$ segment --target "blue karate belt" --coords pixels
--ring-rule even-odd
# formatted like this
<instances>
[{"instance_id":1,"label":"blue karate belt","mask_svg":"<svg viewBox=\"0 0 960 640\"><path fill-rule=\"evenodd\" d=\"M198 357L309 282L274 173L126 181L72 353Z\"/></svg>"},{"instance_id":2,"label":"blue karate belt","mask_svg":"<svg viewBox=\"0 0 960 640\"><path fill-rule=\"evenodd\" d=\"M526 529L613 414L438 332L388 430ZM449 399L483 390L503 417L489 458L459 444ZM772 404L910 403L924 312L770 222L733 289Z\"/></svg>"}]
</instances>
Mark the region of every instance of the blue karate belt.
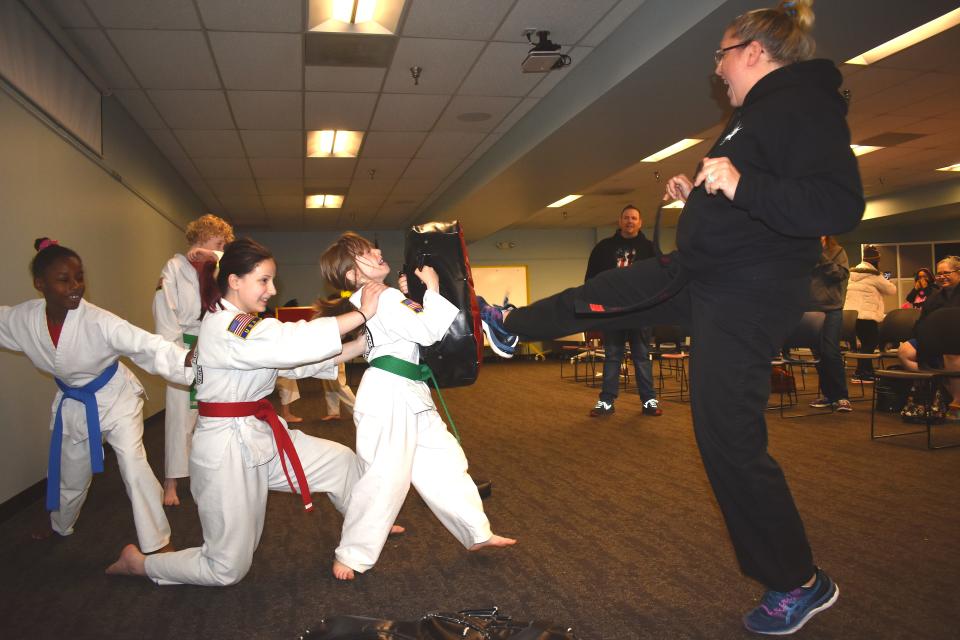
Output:
<instances>
[{"instance_id":1,"label":"blue karate belt","mask_svg":"<svg viewBox=\"0 0 960 640\"><path fill-rule=\"evenodd\" d=\"M63 394L57 408L51 440L48 463L48 472L46 498L46 510L51 511L58 511L60 506L60 479L63 430L62 408L64 400L69 398L83 403L85 408L91 461L92 473L99 473L104 471L99 413L95 394L111 380L118 370L118 362L115 361L96 378L82 387L77 388L66 385L61 379L54 379Z\"/></svg>"},{"instance_id":2,"label":"blue karate belt","mask_svg":"<svg viewBox=\"0 0 960 640\"><path fill-rule=\"evenodd\" d=\"M414 381L431 381L436 389L438 398L446 416L454 436L459 444L461 440L460 435L450 415L433 372L426 363L415 364L390 355L384 355L376 358L369 362L370 367L377 368Z\"/></svg>"}]
</instances>

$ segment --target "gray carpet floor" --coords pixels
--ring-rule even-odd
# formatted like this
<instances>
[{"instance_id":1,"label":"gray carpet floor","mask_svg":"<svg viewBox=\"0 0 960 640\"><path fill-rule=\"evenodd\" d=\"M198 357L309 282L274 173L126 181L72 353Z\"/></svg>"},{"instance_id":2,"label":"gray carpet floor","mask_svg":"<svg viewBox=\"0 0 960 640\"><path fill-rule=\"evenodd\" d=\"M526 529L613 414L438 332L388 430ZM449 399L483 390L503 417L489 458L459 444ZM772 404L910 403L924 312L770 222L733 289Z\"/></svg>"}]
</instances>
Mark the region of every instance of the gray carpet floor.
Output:
<instances>
[{"instance_id":1,"label":"gray carpet floor","mask_svg":"<svg viewBox=\"0 0 960 640\"><path fill-rule=\"evenodd\" d=\"M249 574L240 584L229 588L159 587L143 579L107 577L102 572L125 543L135 541L130 508L112 455L105 473L95 478L74 536L33 542L28 535L44 517L40 500L0 524L0 638L128 638L147 639L294 638L326 616L345 614L414 619L427 612L496 605L516 619L544 619L572 627L583 639L698 638L747 638L739 617L756 602L762 587L741 576L694 444L688 404L668 400L663 417L642 417L635 391L621 395L615 415L598 420L586 416L598 390L559 377L559 363L549 362L488 362L475 386L449 390L444 394L459 429L474 477L493 480L493 494L484 504L496 532L520 539L511 549L468 554L440 525L413 491L398 519L409 532L389 540L377 567L350 583L335 582L329 568L339 535L340 517L325 499L313 514L304 514L296 497L279 493L270 496L264 534ZM872 442L869 437L869 403L856 403L854 413L785 420L769 412L770 450L784 468L804 520L818 563L829 571L842 589L838 604L809 623L801 636L820 639L960 638L960 551L960 449L927 451L920 436ZM320 385L306 380L294 411L307 419L302 431L352 445L352 421L319 422L324 410ZM177 548L198 545L202 539L196 508L184 485L182 507L167 509ZM155 471L162 465L162 415L147 421L145 441ZM937 438L960 443L960 427L941 427ZM894 416L882 416L886 427L900 426Z\"/></svg>"}]
</instances>

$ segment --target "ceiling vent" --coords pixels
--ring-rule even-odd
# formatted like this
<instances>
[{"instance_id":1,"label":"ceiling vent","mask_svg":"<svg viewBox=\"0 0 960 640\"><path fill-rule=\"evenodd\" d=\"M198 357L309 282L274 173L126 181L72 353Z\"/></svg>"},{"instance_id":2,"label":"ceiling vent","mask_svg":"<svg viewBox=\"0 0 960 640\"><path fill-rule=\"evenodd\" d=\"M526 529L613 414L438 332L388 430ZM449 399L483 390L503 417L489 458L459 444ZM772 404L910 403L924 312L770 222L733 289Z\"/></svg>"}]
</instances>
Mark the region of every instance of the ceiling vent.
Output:
<instances>
[{"instance_id":1,"label":"ceiling vent","mask_svg":"<svg viewBox=\"0 0 960 640\"><path fill-rule=\"evenodd\" d=\"M304 35L304 65L309 66L381 67L385 68L390 66L399 38L391 35L349 34L311 32Z\"/></svg>"},{"instance_id":2,"label":"ceiling vent","mask_svg":"<svg viewBox=\"0 0 960 640\"><path fill-rule=\"evenodd\" d=\"M925 136L928 134L921 134L901 132L886 132L861 141L858 144L866 146L890 147L905 143Z\"/></svg>"}]
</instances>

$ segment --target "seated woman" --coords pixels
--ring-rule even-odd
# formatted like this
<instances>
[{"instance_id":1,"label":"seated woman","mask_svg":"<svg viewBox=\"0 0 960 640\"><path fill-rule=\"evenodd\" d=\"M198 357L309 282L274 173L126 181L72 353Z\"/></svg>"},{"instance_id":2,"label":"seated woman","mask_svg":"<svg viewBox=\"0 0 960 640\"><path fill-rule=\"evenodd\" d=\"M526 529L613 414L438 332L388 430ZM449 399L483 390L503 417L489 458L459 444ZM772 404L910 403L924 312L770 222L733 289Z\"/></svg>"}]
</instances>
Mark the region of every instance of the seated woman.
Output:
<instances>
[{"instance_id":1,"label":"seated woman","mask_svg":"<svg viewBox=\"0 0 960 640\"><path fill-rule=\"evenodd\" d=\"M902 308L909 308L922 309L926 300L938 290L932 271L926 268L920 268L915 275L915 283L914 287L905 297L906 302L902 306Z\"/></svg>"},{"instance_id":2,"label":"seated woman","mask_svg":"<svg viewBox=\"0 0 960 640\"><path fill-rule=\"evenodd\" d=\"M931 295L923 305L920 317L914 330L916 337L917 329L931 313L941 308L960 307L960 297L957 286L960 281L960 256L948 256L937 263L936 272L936 281L940 288ZM915 338L901 344L898 350L898 358L905 369L911 371L919 371L918 344ZM946 384L952 398L949 419L960 419L960 378L950 378ZM925 362L926 365L949 370L960 370L960 355L944 354L942 362Z\"/></svg>"}]
</instances>

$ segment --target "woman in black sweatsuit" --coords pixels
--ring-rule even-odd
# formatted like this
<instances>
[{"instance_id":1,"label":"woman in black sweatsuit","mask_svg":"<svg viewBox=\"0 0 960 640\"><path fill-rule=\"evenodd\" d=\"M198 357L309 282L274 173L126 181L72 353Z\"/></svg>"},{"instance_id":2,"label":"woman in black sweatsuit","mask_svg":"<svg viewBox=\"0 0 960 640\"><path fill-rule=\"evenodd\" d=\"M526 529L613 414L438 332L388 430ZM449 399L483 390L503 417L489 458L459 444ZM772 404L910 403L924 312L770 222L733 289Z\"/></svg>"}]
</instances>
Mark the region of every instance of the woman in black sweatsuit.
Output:
<instances>
[{"instance_id":1,"label":"woman in black sweatsuit","mask_svg":"<svg viewBox=\"0 0 960 640\"><path fill-rule=\"evenodd\" d=\"M687 200L677 231L678 251L668 256L641 261L628 268L609 270L582 285L509 313L503 322L506 330L527 339L545 339L578 332L683 323L692 329L690 372L694 429L705 468L726 522L741 569L769 589L764 601L774 620L759 607L744 618L747 628L760 633L790 633L836 599L836 585L814 565L804 528L781 469L768 452L764 411L770 394L770 359L800 318L808 301L809 275L821 250L819 236L844 233L857 226L864 208L861 183L845 119L847 105L838 92L843 77L829 60L811 60L814 45L807 32L813 20L809 0L743 14L728 27L716 56L716 72L726 83L734 114L691 180L682 174L669 180L666 196ZM804 611L778 616L780 598L823 583L828 590Z\"/></svg>"}]
</instances>

